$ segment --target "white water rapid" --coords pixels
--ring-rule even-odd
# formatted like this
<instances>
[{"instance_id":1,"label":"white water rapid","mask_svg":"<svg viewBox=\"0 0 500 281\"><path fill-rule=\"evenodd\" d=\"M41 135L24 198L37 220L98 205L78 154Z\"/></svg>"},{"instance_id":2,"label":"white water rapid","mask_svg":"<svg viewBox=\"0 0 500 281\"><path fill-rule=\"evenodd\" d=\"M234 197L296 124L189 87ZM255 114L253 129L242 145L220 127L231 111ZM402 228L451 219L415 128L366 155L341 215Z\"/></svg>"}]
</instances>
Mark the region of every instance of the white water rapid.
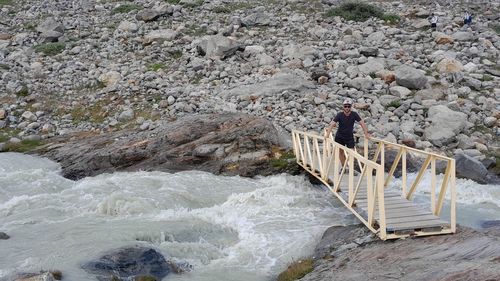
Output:
<instances>
[{"instance_id":1,"label":"white water rapid","mask_svg":"<svg viewBox=\"0 0 500 281\"><path fill-rule=\"evenodd\" d=\"M80 268L81 263L97 258L109 250L137 244L150 245L157 249L168 259L187 262L193 266L193 271L181 275L169 274L164 280L212 281L216 280L269 281L291 262L305 256L311 255L322 234L329 226L357 223L356 219L325 189L309 184L303 177L283 175L253 179L237 177L227 177L192 171L173 174L158 172L143 172L104 174L74 182L61 177L59 165L46 159L13 153L0 153L0 230L12 237L7 240L0 240L0 281L17 272L36 272L40 270L62 270L64 280L96 280ZM457 185L459 223L475 227L483 220L500 219L500 186L482 185L459 179ZM418 199L424 204L428 203L428 190L418 190ZM423 180L430 182L430 177Z\"/></svg>"},{"instance_id":2,"label":"white water rapid","mask_svg":"<svg viewBox=\"0 0 500 281\"><path fill-rule=\"evenodd\" d=\"M324 190L307 182L301 177L282 175L256 179L216 176L208 173L192 171L173 174L156 172L115 173L86 178L76 182L65 179L59 173L59 165L48 160L20 154L0 153L0 231L7 233L12 238L0 241L0 278L5 278L14 272L36 272L40 270L62 270L64 280L96 280L80 268L81 263L97 258L108 250L137 244L150 245L156 248L168 259L187 262L193 266L193 271L180 275L170 274L163 280L269 280L283 269L292 261L311 254L325 229L333 225L341 225L354 222L353 218L343 206Z\"/></svg>"}]
</instances>

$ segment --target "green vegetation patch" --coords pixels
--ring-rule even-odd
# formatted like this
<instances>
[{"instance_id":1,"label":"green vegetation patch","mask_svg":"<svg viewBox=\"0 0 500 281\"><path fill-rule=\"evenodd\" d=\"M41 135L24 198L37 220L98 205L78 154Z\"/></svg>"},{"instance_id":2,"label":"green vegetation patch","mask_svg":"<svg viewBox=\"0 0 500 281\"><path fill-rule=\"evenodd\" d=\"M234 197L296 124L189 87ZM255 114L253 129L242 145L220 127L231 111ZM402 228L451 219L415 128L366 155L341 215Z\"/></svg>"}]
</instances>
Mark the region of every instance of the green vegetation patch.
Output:
<instances>
[{"instance_id":1,"label":"green vegetation patch","mask_svg":"<svg viewBox=\"0 0 500 281\"><path fill-rule=\"evenodd\" d=\"M392 107L397 108L401 106L401 101L399 100L395 100L391 102L387 105L387 108Z\"/></svg>"},{"instance_id":2,"label":"green vegetation patch","mask_svg":"<svg viewBox=\"0 0 500 281\"><path fill-rule=\"evenodd\" d=\"M9 65L0 63L0 69L9 70L10 69Z\"/></svg>"},{"instance_id":3,"label":"green vegetation patch","mask_svg":"<svg viewBox=\"0 0 500 281\"><path fill-rule=\"evenodd\" d=\"M393 14L387 13L389 14L383 14L381 18L381 19L390 24L396 24L402 19L398 16L399 15Z\"/></svg>"},{"instance_id":4,"label":"green vegetation patch","mask_svg":"<svg viewBox=\"0 0 500 281\"><path fill-rule=\"evenodd\" d=\"M180 0L166 0L167 3L175 5L179 4Z\"/></svg>"},{"instance_id":5,"label":"green vegetation patch","mask_svg":"<svg viewBox=\"0 0 500 281\"><path fill-rule=\"evenodd\" d=\"M311 272L313 269L313 260L311 259L304 259L306 260L301 260L290 264L286 270L279 274L277 281L288 281L297 280L303 277L307 274Z\"/></svg>"},{"instance_id":6,"label":"green vegetation patch","mask_svg":"<svg viewBox=\"0 0 500 281\"><path fill-rule=\"evenodd\" d=\"M500 24L494 24L492 27L493 30L498 34L500 34Z\"/></svg>"},{"instance_id":7,"label":"green vegetation patch","mask_svg":"<svg viewBox=\"0 0 500 281\"><path fill-rule=\"evenodd\" d=\"M65 48L65 44L60 42L55 42L53 43L48 43L35 46L35 51L42 53L49 56L55 55L61 53Z\"/></svg>"},{"instance_id":8,"label":"green vegetation patch","mask_svg":"<svg viewBox=\"0 0 500 281\"><path fill-rule=\"evenodd\" d=\"M164 64L160 63L153 63L155 64L151 64L147 67L148 71L157 71L161 69L165 69L167 67Z\"/></svg>"},{"instance_id":9,"label":"green vegetation patch","mask_svg":"<svg viewBox=\"0 0 500 281\"><path fill-rule=\"evenodd\" d=\"M493 81L494 79L491 75L485 74L484 74L482 78L482 81Z\"/></svg>"},{"instance_id":10,"label":"green vegetation patch","mask_svg":"<svg viewBox=\"0 0 500 281\"><path fill-rule=\"evenodd\" d=\"M142 6L135 4L124 4L117 7L112 10L112 14L123 13L128 13L135 10L141 10L142 8Z\"/></svg>"},{"instance_id":11,"label":"green vegetation patch","mask_svg":"<svg viewBox=\"0 0 500 281\"><path fill-rule=\"evenodd\" d=\"M286 151L288 152L280 153L275 153L277 157L273 159L270 160L271 165L276 168L286 168L290 166L291 165L295 165L295 156L292 151Z\"/></svg>"},{"instance_id":12,"label":"green vegetation patch","mask_svg":"<svg viewBox=\"0 0 500 281\"><path fill-rule=\"evenodd\" d=\"M381 18L384 14L382 10L372 5L360 2L355 2L351 1L353 2L348 2L344 3L338 7L331 9L326 12L326 15L330 17L339 16L347 20L360 21L365 21L372 17Z\"/></svg>"},{"instance_id":13,"label":"green vegetation patch","mask_svg":"<svg viewBox=\"0 0 500 281\"><path fill-rule=\"evenodd\" d=\"M22 140L21 142L17 143L10 143L10 142L6 144L5 149L6 151L15 152L27 152L33 150L38 147L44 144L41 140Z\"/></svg>"},{"instance_id":14,"label":"green vegetation patch","mask_svg":"<svg viewBox=\"0 0 500 281\"><path fill-rule=\"evenodd\" d=\"M7 5L11 5L13 4L13 0L0 0L0 6Z\"/></svg>"}]
</instances>

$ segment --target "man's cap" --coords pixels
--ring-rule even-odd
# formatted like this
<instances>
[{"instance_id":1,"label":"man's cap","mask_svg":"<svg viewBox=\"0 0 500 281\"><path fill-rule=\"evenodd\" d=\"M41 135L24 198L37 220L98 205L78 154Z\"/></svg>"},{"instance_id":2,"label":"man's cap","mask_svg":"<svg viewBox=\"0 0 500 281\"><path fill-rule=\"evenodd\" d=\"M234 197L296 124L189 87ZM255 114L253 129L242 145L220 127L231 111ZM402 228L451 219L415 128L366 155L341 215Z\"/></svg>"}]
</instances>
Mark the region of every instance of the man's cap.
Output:
<instances>
[{"instance_id":1,"label":"man's cap","mask_svg":"<svg viewBox=\"0 0 500 281\"><path fill-rule=\"evenodd\" d=\"M347 105L346 104L352 105L353 103L352 99L348 98L346 98L343 103L343 105Z\"/></svg>"}]
</instances>

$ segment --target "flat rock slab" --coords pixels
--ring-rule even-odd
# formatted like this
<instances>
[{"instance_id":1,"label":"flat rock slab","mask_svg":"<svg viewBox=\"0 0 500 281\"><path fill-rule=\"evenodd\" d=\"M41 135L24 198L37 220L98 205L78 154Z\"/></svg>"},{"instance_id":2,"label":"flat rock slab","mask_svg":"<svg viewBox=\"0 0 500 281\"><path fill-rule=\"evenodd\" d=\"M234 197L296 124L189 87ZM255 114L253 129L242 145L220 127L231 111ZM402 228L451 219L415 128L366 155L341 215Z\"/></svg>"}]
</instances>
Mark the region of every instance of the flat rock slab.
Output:
<instances>
[{"instance_id":1,"label":"flat rock slab","mask_svg":"<svg viewBox=\"0 0 500 281\"><path fill-rule=\"evenodd\" d=\"M71 137L63 137L59 139L53 139L51 143L36 152L60 163L62 167L64 176L71 179L78 179L88 176L93 176L101 173L119 171L159 171L174 172L186 170L200 170L220 174L251 176L258 174L265 174L265 166L269 167L269 160L273 149L279 146L279 134L273 124L268 120L244 114L229 113L225 114L201 115L188 116L171 122L166 121L150 131L130 130L99 134L84 133Z\"/></svg>"},{"instance_id":2,"label":"flat rock slab","mask_svg":"<svg viewBox=\"0 0 500 281\"><path fill-rule=\"evenodd\" d=\"M335 226L326 231L322 240L318 245L316 251L316 265L313 271L300 280L306 281L333 280L457 280L500 280L500 235L494 232L483 233L464 227L458 227L457 234L432 236L385 241L373 239L373 235L368 232L362 224L357 226Z\"/></svg>"}]
</instances>

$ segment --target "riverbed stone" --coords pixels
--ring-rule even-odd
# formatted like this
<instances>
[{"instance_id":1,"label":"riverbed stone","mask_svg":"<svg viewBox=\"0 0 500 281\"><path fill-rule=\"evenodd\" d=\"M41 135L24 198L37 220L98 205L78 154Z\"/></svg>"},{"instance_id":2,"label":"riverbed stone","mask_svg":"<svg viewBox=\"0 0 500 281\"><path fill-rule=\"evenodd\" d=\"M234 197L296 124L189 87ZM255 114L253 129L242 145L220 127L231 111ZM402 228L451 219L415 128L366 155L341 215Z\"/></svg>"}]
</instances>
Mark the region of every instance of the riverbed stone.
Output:
<instances>
[{"instance_id":1,"label":"riverbed stone","mask_svg":"<svg viewBox=\"0 0 500 281\"><path fill-rule=\"evenodd\" d=\"M87 262L82 265L82 268L89 273L94 275L100 280L112 280L113 276L120 278L133 278L147 275L154 276L157 280L161 280L171 272L171 267L162 254L152 248L137 246L129 247L113 250L93 261Z\"/></svg>"}]
</instances>

